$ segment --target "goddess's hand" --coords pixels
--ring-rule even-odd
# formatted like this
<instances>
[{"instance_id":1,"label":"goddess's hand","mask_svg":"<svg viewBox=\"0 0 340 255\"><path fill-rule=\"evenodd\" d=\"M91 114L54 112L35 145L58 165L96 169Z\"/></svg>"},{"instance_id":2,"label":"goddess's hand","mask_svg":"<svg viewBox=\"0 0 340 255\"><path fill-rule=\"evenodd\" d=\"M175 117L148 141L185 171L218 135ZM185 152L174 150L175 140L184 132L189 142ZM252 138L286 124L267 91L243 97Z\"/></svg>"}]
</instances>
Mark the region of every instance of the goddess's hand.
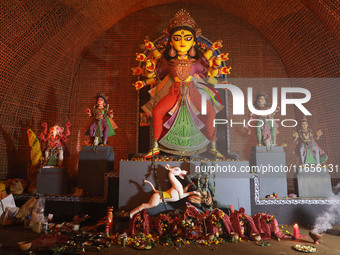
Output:
<instances>
[{"instance_id":1,"label":"goddess's hand","mask_svg":"<svg viewBox=\"0 0 340 255\"><path fill-rule=\"evenodd\" d=\"M152 42L148 40L144 40L145 45L146 49L151 50L155 47L153 43Z\"/></svg>"},{"instance_id":2,"label":"goddess's hand","mask_svg":"<svg viewBox=\"0 0 340 255\"><path fill-rule=\"evenodd\" d=\"M212 47L213 50L216 50L224 46L222 44L223 41L221 40L217 40L219 41L214 42L211 47Z\"/></svg>"},{"instance_id":3,"label":"goddess's hand","mask_svg":"<svg viewBox=\"0 0 340 255\"><path fill-rule=\"evenodd\" d=\"M142 53L136 53L136 60L139 61L144 62L146 59L146 55Z\"/></svg>"},{"instance_id":4,"label":"goddess's hand","mask_svg":"<svg viewBox=\"0 0 340 255\"><path fill-rule=\"evenodd\" d=\"M91 116L91 111L87 106L84 110L87 115Z\"/></svg>"},{"instance_id":5,"label":"goddess's hand","mask_svg":"<svg viewBox=\"0 0 340 255\"><path fill-rule=\"evenodd\" d=\"M138 90L144 87L145 85L143 81L138 81L133 84L133 85L136 89L137 90Z\"/></svg>"},{"instance_id":6,"label":"goddess's hand","mask_svg":"<svg viewBox=\"0 0 340 255\"><path fill-rule=\"evenodd\" d=\"M220 74L230 74L231 67L221 67L220 70Z\"/></svg>"}]
</instances>

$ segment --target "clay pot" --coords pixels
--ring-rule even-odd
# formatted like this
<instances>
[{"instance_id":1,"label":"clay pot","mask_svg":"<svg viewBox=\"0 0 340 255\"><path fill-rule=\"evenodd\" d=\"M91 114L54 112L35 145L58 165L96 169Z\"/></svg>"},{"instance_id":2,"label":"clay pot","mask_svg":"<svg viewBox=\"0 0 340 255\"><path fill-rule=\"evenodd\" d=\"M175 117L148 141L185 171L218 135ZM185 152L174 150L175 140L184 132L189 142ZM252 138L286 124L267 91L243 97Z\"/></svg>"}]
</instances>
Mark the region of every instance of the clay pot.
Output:
<instances>
[{"instance_id":1,"label":"clay pot","mask_svg":"<svg viewBox=\"0 0 340 255\"><path fill-rule=\"evenodd\" d=\"M261 240L261 236L260 235L256 233L252 233L251 236L251 240L256 241L260 241Z\"/></svg>"},{"instance_id":2,"label":"clay pot","mask_svg":"<svg viewBox=\"0 0 340 255\"><path fill-rule=\"evenodd\" d=\"M322 235L316 232L310 231L309 230L309 234L310 236L313 240L315 244L319 244L319 240L321 239Z\"/></svg>"},{"instance_id":3,"label":"clay pot","mask_svg":"<svg viewBox=\"0 0 340 255\"><path fill-rule=\"evenodd\" d=\"M235 239L239 239L239 235L235 232L230 232L230 238L233 239L234 238Z\"/></svg>"},{"instance_id":4,"label":"clay pot","mask_svg":"<svg viewBox=\"0 0 340 255\"><path fill-rule=\"evenodd\" d=\"M17 243L19 247L22 251L25 251L31 248L32 244L31 242L19 242Z\"/></svg>"},{"instance_id":5,"label":"clay pot","mask_svg":"<svg viewBox=\"0 0 340 255\"><path fill-rule=\"evenodd\" d=\"M207 238L209 241L213 241L213 240L215 237L215 235L211 234L207 236L209 237Z\"/></svg>"}]
</instances>

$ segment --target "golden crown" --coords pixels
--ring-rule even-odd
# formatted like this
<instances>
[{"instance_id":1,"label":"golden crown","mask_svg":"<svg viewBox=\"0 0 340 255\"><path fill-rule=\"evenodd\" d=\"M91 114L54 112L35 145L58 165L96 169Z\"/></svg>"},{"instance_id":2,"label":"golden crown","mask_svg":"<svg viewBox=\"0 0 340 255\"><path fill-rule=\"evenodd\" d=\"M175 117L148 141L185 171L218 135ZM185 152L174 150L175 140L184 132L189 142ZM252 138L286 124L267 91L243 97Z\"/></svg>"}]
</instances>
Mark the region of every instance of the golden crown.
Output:
<instances>
[{"instance_id":1,"label":"golden crown","mask_svg":"<svg viewBox=\"0 0 340 255\"><path fill-rule=\"evenodd\" d=\"M181 10L177 12L174 18L170 21L169 26L166 30L164 30L165 35L168 37L171 31L176 27L182 26L186 26L191 28L195 31L196 35L196 37L199 37L201 34L201 29L200 29L195 21L186 10L182 9Z\"/></svg>"}]
</instances>

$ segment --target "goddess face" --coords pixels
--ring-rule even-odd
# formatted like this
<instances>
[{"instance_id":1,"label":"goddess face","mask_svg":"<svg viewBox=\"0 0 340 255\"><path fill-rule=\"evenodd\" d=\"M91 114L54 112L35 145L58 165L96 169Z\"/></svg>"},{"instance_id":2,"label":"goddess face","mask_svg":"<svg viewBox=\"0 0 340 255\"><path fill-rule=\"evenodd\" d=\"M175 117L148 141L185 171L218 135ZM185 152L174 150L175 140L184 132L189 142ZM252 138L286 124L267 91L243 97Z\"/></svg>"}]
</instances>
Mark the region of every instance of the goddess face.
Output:
<instances>
[{"instance_id":1,"label":"goddess face","mask_svg":"<svg viewBox=\"0 0 340 255\"><path fill-rule=\"evenodd\" d=\"M103 106L105 103L104 99L100 97L98 97L97 100L97 105L99 106Z\"/></svg>"},{"instance_id":2,"label":"goddess face","mask_svg":"<svg viewBox=\"0 0 340 255\"><path fill-rule=\"evenodd\" d=\"M264 96L260 96L257 101L257 105L260 106L265 106L266 102L266 100Z\"/></svg>"},{"instance_id":3,"label":"goddess face","mask_svg":"<svg viewBox=\"0 0 340 255\"><path fill-rule=\"evenodd\" d=\"M308 122L304 121L302 122L301 123L301 127L304 131L305 130L308 128Z\"/></svg>"},{"instance_id":4,"label":"goddess face","mask_svg":"<svg viewBox=\"0 0 340 255\"><path fill-rule=\"evenodd\" d=\"M190 31L186 30L179 30L174 33L171 38L171 44L179 54L187 54L187 52L197 43L195 43L193 34Z\"/></svg>"}]
</instances>

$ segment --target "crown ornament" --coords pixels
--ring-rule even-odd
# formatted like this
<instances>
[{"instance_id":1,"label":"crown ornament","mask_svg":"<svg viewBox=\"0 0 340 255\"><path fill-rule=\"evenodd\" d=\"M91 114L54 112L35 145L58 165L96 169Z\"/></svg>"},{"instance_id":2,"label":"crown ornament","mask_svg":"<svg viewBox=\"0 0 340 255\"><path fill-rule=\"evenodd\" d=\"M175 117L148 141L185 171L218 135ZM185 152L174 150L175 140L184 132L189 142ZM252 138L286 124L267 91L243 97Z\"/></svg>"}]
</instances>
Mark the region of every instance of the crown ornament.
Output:
<instances>
[{"instance_id":1,"label":"crown ornament","mask_svg":"<svg viewBox=\"0 0 340 255\"><path fill-rule=\"evenodd\" d=\"M305 116L304 115L300 121L301 122L307 122L307 117Z\"/></svg>"},{"instance_id":2,"label":"crown ornament","mask_svg":"<svg viewBox=\"0 0 340 255\"><path fill-rule=\"evenodd\" d=\"M268 96L265 92L266 91L261 90L257 93L256 98L262 97L261 96L265 97L266 100Z\"/></svg>"},{"instance_id":3,"label":"crown ornament","mask_svg":"<svg viewBox=\"0 0 340 255\"><path fill-rule=\"evenodd\" d=\"M98 97L105 99L107 102L108 98L103 92L99 92L99 94L98 92L96 98L100 98Z\"/></svg>"},{"instance_id":4,"label":"crown ornament","mask_svg":"<svg viewBox=\"0 0 340 255\"><path fill-rule=\"evenodd\" d=\"M192 28L195 32L197 39L201 34L201 29L200 29L195 21L186 10L182 9L181 10L177 12L174 18L172 19L171 20L167 29L163 30L164 33L166 37L169 37L170 32L176 27L182 26L186 26Z\"/></svg>"}]
</instances>

